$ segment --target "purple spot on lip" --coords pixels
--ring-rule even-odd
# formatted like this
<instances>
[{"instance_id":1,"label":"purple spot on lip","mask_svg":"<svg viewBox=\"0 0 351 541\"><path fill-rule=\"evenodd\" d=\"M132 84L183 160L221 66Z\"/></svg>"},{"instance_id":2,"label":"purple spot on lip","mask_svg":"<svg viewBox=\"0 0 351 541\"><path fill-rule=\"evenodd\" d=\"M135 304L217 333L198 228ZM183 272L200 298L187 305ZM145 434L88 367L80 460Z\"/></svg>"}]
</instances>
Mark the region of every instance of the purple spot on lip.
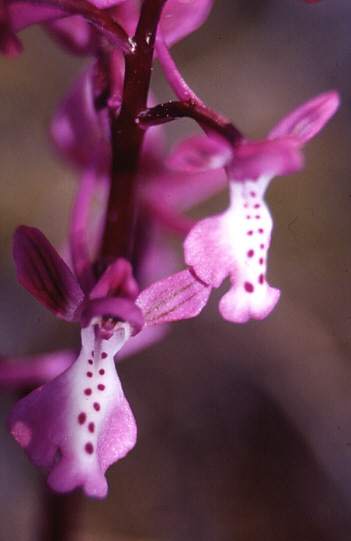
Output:
<instances>
[{"instance_id":1,"label":"purple spot on lip","mask_svg":"<svg viewBox=\"0 0 351 541\"><path fill-rule=\"evenodd\" d=\"M105 374L105 370L104 369L100 369L99 372L100 375L104 375Z\"/></svg>"},{"instance_id":2,"label":"purple spot on lip","mask_svg":"<svg viewBox=\"0 0 351 541\"><path fill-rule=\"evenodd\" d=\"M92 442L91 444L90 442L85 445L85 450L88 454L92 454L94 452L94 448L92 444Z\"/></svg>"},{"instance_id":3,"label":"purple spot on lip","mask_svg":"<svg viewBox=\"0 0 351 541\"><path fill-rule=\"evenodd\" d=\"M263 284L264 282L264 275L262 274L260 275L258 280L260 284Z\"/></svg>"},{"instance_id":4,"label":"purple spot on lip","mask_svg":"<svg viewBox=\"0 0 351 541\"><path fill-rule=\"evenodd\" d=\"M250 250L247 252L247 256L250 258L253 257L254 253L254 250L250 249L252 250Z\"/></svg>"},{"instance_id":5,"label":"purple spot on lip","mask_svg":"<svg viewBox=\"0 0 351 541\"><path fill-rule=\"evenodd\" d=\"M244 285L245 290L249 293L252 293L254 290L254 286L249 282L245 282Z\"/></svg>"},{"instance_id":6,"label":"purple spot on lip","mask_svg":"<svg viewBox=\"0 0 351 541\"><path fill-rule=\"evenodd\" d=\"M92 372L88 372L86 373L87 377L93 377L93 373Z\"/></svg>"},{"instance_id":7,"label":"purple spot on lip","mask_svg":"<svg viewBox=\"0 0 351 541\"><path fill-rule=\"evenodd\" d=\"M92 394L92 389L90 388L88 388L84 390L84 393L89 396Z\"/></svg>"},{"instance_id":8,"label":"purple spot on lip","mask_svg":"<svg viewBox=\"0 0 351 541\"><path fill-rule=\"evenodd\" d=\"M251 230L247 232L247 235L251 236L252 234L253 236L253 231Z\"/></svg>"},{"instance_id":9,"label":"purple spot on lip","mask_svg":"<svg viewBox=\"0 0 351 541\"><path fill-rule=\"evenodd\" d=\"M93 360L91 359L89 359L88 362L88 364L92 365L93 364Z\"/></svg>"},{"instance_id":10,"label":"purple spot on lip","mask_svg":"<svg viewBox=\"0 0 351 541\"><path fill-rule=\"evenodd\" d=\"M105 388L105 385L101 384L100 383L97 387L99 391L100 389L102 392Z\"/></svg>"},{"instance_id":11,"label":"purple spot on lip","mask_svg":"<svg viewBox=\"0 0 351 541\"><path fill-rule=\"evenodd\" d=\"M89 422L88 429L91 433L94 433L95 429L95 424L91 422L90 424Z\"/></svg>"},{"instance_id":12,"label":"purple spot on lip","mask_svg":"<svg viewBox=\"0 0 351 541\"><path fill-rule=\"evenodd\" d=\"M79 424L84 424L86 420L86 414L82 412L82 413L79 414L78 419Z\"/></svg>"},{"instance_id":13,"label":"purple spot on lip","mask_svg":"<svg viewBox=\"0 0 351 541\"><path fill-rule=\"evenodd\" d=\"M100 411L100 407L101 408L99 403L95 402L93 405L93 406L96 411Z\"/></svg>"},{"instance_id":14,"label":"purple spot on lip","mask_svg":"<svg viewBox=\"0 0 351 541\"><path fill-rule=\"evenodd\" d=\"M108 357L106 356L108 356L106 352L104 352L101 354L101 358L104 359Z\"/></svg>"}]
</instances>

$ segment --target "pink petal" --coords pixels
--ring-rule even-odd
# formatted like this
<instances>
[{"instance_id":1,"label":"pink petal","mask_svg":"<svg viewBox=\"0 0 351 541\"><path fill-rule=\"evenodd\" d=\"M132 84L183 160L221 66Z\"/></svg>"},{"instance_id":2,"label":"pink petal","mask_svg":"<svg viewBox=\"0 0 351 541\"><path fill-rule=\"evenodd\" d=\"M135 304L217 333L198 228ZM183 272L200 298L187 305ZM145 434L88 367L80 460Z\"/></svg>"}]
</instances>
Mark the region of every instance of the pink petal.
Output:
<instances>
[{"instance_id":1,"label":"pink petal","mask_svg":"<svg viewBox=\"0 0 351 541\"><path fill-rule=\"evenodd\" d=\"M51 20L64 16L65 12L58 8L36 5L30 4L26 2L17 1L15 2L8 2L10 17L12 25L12 29L16 32L28 26Z\"/></svg>"},{"instance_id":2,"label":"pink petal","mask_svg":"<svg viewBox=\"0 0 351 541\"><path fill-rule=\"evenodd\" d=\"M118 258L107 268L90 293L89 298L92 299L107 297L125 297L134 300L137 298L139 292L139 288L135 280L132 275L132 266L128 261L122 258Z\"/></svg>"},{"instance_id":3,"label":"pink petal","mask_svg":"<svg viewBox=\"0 0 351 541\"><path fill-rule=\"evenodd\" d=\"M305 103L291 112L278 123L269 134L269 140L288 137L295 138L300 145L304 144L317 134L325 125L334 114L340 105L340 99L339 94L335 91L330 91L319 95Z\"/></svg>"},{"instance_id":4,"label":"pink petal","mask_svg":"<svg viewBox=\"0 0 351 541\"><path fill-rule=\"evenodd\" d=\"M223 169L196 173L180 172L163 170L156 173L154 178L151 178L145 188L143 196L150 201L152 207L161 204L161 212L168 207L173 210L186 210L206 200L225 188L228 183L227 177Z\"/></svg>"},{"instance_id":5,"label":"pink petal","mask_svg":"<svg viewBox=\"0 0 351 541\"><path fill-rule=\"evenodd\" d=\"M83 17L78 15L76 15L69 17L61 18L45 24L45 28L54 39L64 48L69 52L79 55L91 55L96 52L99 42L99 35Z\"/></svg>"},{"instance_id":6,"label":"pink petal","mask_svg":"<svg viewBox=\"0 0 351 541\"><path fill-rule=\"evenodd\" d=\"M86 327L90 325L92 320L97 317L110 318L129 323L132 328L132 335L137 334L143 328L143 316L141 311L135 303L129 299L120 297L107 297L103 298L93 299L86 302L80 318L82 327Z\"/></svg>"},{"instance_id":7,"label":"pink petal","mask_svg":"<svg viewBox=\"0 0 351 541\"><path fill-rule=\"evenodd\" d=\"M63 156L74 164L80 167L86 167L94 164L98 167L108 169L110 161L110 149L108 139L108 135L105 131L101 116L97 114L94 103L95 96L94 91L94 71L90 68L80 76L64 99L52 120L50 130L54 143Z\"/></svg>"},{"instance_id":8,"label":"pink petal","mask_svg":"<svg viewBox=\"0 0 351 541\"><path fill-rule=\"evenodd\" d=\"M217 169L226 165L231 159L233 154L233 150L231 146L223 140L218 138L197 136L183 140L179 143L167 159L166 164L169 168L181 171L194 172L207 171L213 169Z\"/></svg>"},{"instance_id":9,"label":"pink petal","mask_svg":"<svg viewBox=\"0 0 351 541\"><path fill-rule=\"evenodd\" d=\"M52 469L47 482L57 492L68 492L81 485L87 495L101 498L106 496L108 488L105 476L106 469L114 462L125 456L136 443L136 428L135 421L115 370L114 356L129 337L128 324L124 325L118 324L112 337L108 340L97 338L93 327L82 330L82 349L78 358L70 368L51 382L40 387L18 402L11 411L8 422L12 434L29 456L35 465Z\"/></svg>"},{"instance_id":10,"label":"pink petal","mask_svg":"<svg viewBox=\"0 0 351 541\"><path fill-rule=\"evenodd\" d=\"M54 378L63 372L72 364L75 359L74 353L68 350L55 352L29 357L0 358L0 387L18 389L27 389L44 383Z\"/></svg>"},{"instance_id":11,"label":"pink petal","mask_svg":"<svg viewBox=\"0 0 351 541\"><path fill-rule=\"evenodd\" d=\"M137 306L142 310L145 322L145 326L155 325L191 318L197 316L207 303L211 290L209 286L203 283L194 276L192 272L188 270L184 270L167 278L160 280L141 292L136 301Z\"/></svg>"},{"instance_id":12,"label":"pink petal","mask_svg":"<svg viewBox=\"0 0 351 541\"><path fill-rule=\"evenodd\" d=\"M280 139L272 141L267 140L261 141L246 142L236 148L232 162L227 168L229 177L236 181L256 180L263 175L269 175L274 176L283 175L287 175L299 170L303 167L303 157L300 148L295 139Z\"/></svg>"},{"instance_id":13,"label":"pink petal","mask_svg":"<svg viewBox=\"0 0 351 541\"><path fill-rule=\"evenodd\" d=\"M21 1L9 1L9 11L11 16L12 28L16 32L28 26L35 24L57 19L66 15L64 9L59 9L55 7L47 7L43 1L44 5L40 5L40 0L39 0L37 5ZM119 4L126 0L89 0L91 4L98 8L105 9ZM61 4L64 8L64 2L61 2ZM59 7L60 3L57 0L57 4Z\"/></svg>"},{"instance_id":14,"label":"pink petal","mask_svg":"<svg viewBox=\"0 0 351 541\"><path fill-rule=\"evenodd\" d=\"M76 313L84 298L84 294L74 276L66 264L43 234L38 229L24 226L20 226L16 231L14 238L14 257L17 269L17 276L20 283L44 305L58 317L70 321L78 319Z\"/></svg>"},{"instance_id":15,"label":"pink petal","mask_svg":"<svg viewBox=\"0 0 351 541\"><path fill-rule=\"evenodd\" d=\"M263 199L264 192L270 179L266 177L257 182L231 183L231 201L229 209L222 214L200 221L191 231L185 241L184 246L185 262L194 269L197 276L206 283L217 288L229 274L232 286L229 293L223 297L220 303L220 311L224 318L239 323L246 321L250 318L261 318L266 316L272 309L279 297L279 292L269 287L265 277L267 256L272 226L272 221L267 207Z\"/></svg>"},{"instance_id":16,"label":"pink petal","mask_svg":"<svg viewBox=\"0 0 351 541\"><path fill-rule=\"evenodd\" d=\"M92 266L92 262L98 248L101 234L102 222L104 227L105 217L105 212L107 201L109 186L109 179L103 175L99 175L96 169L93 167L84 171L79 183L71 215L70 230L70 252L69 256L78 281L85 293L89 293L96 282Z\"/></svg>"},{"instance_id":17,"label":"pink petal","mask_svg":"<svg viewBox=\"0 0 351 541\"><path fill-rule=\"evenodd\" d=\"M162 13L160 25L163 35L168 46L171 46L199 28L205 21L212 7L214 0L168 0L166 3Z\"/></svg>"}]
</instances>

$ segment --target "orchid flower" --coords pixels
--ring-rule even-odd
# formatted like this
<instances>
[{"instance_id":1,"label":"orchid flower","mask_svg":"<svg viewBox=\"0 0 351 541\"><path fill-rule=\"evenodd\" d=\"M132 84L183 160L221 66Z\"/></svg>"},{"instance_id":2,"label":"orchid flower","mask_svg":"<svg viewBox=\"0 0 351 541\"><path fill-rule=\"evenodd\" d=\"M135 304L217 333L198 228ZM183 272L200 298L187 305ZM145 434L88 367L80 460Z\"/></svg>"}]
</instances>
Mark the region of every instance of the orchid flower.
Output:
<instances>
[{"instance_id":1,"label":"orchid flower","mask_svg":"<svg viewBox=\"0 0 351 541\"><path fill-rule=\"evenodd\" d=\"M88 495L102 497L106 495L107 485L104 473L109 465L125 455L135 445L136 429L134 419L114 367L114 357L131 334L139 331L142 326L142 314L133 302L138 292L129 264L123 260L118 260L108 268L89 294L84 294L77 279L44 236L34 228L20 227L16 232L14 244L14 254L20 282L44 305L59 317L71 321L80 321L82 326L82 348L78 359L62 374L31 393L15 405L9 417L9 426L14 437L27 452L35 465L52 468L48 481L51 487L59 492L68 491L81 485Z\"/></svg>"},{"instance_id":2,"label":"orchid flower","mask_svg":"<svg viewBox=\"0 0 351 541\"><path fill-rule=\"evenodd\" d=\"M18 402L11 411L8 422L12 434L29 456L35 465L52 469L47 482L57 492L67 492L81 485L87 495L102 498L108 493L105 472L109 465L125 456L136 443L136 424L115 369L114 358L127 340L142 329L144 312L146 325L155 325L197 315L207 301L210 288L202 284L187 270L155 283L138 297L138 287L131 273L131 265L125 260L120 258L111 263L89 292L84 292L78 280L43 234L38 229L21 226L16 231L14 242L14 255L19 280L38 300L58 317L73 322L80 322L82 346L78 358L65 371Z\"/></svg>"},{"instance_id":3,"label":"orchid flower","mask_svg":"<svg viewBox=\"0 0 351 541\"><path fill-rule=\"evenodd\" d=\"M184 242L184 251L185 261L201 281L214 287L219 287L226 277L230 277L231 287L221 300L218 308L223 318L238 323L247 322L250 318L261 319L267 316L275 306L280 296L280 291L270 286L266 279L267 256L272 228L272 219L264 198L267 187L274 176L290 174L301 169L303 164L301 147L320 131L339 106L339 98L337 92L328 92L312 99L290 113L270 133L265 141L245 141L233 148L228 142L214 137L197 137L181 142L168 161L169 166L179 170L194 171L224 167L228 176L230 201L228 209L222 214L201 220L191 230Z\"/></svg>"}]
</instances>

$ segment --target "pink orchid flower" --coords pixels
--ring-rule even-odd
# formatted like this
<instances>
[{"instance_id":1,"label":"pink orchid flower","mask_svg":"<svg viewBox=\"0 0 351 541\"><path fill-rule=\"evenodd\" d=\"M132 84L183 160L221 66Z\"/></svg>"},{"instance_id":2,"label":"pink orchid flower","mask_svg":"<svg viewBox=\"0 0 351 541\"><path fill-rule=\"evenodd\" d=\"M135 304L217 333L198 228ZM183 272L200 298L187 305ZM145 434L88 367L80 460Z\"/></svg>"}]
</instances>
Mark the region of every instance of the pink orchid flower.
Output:
<instances>
[{"instance_id":1,"label":"pink orchid flower","mask_svg":"<svg viewBox=\"0 0 351 541\"><path fill-rule=\"evenodd\" d=\"M134 419L115 370L114 357L131 334L139 332L143 323L141 311L136 307L134 301L138 293L138 287L131 275L130 265L125 260L118 260L109 267L88 294L84 293L78 281L42 233L34 228L20 227L16 233L14 243L14 254L19 280L40 302L59 317L69 321L80 321L82 326L82 348L79 357L65 372L28 395L14 406L8 421L11 432L37 466L52 468L48 481L51 487L60 492L71 490L77 486L82 486L87 495L102 497L107 494L107 485L104 473L109 465L125 455L135 445L136 429Z\"/></svg>"},{"instance_id":2,"label":"pink orchid flower","mask_svg":"<svg viewBox=\"0 0 351 541\"><path fill-rule=\"evenodd\" d=\"M87 495L100 498L106 496L108 489L104 471L114 462L125 456L135 445L137 432L134 418L124 394L115 367L114 358L128 339L138 333L144 325L156 325L197 315L206 303L211 288L202 284L187 270L155 283L138 296L139 289L131 273L131 265L125 260L120 258L112 262L90 290L86 290L42 233L34 228L22 226L16 230L14 242L14 255L19 281L46 307L58 317L72 322L76 321L81 323L81 351L78 357L65 371L18 402L11 411L8 421L8 425L13 436L27 453L35 465L51 469L48 481L51 488L59 492L67 492L81 485ZM66 353L60 363L66 362Z\"/></svg>"},{"instance_id":3,"label":"pink orchid flower","mask_svg":"<svg viewBox=\"0 0 351 541\"><path fill-rule=\"evenodd\" d=\"M238 323L247 322L250 318L261 319L267 316L275 306L280 296L280 291L267 283L266 276L267 255L272 231L272 219L264 198L265 192L273 176L290 174L301 169L303 165L301 149L304 144L318 133L338 108L339 98L337 92L327 92L312 99L290 113L270 132L267 139L262 141L245 141L233 148L229 143L214 137L196 137L182 142L170 157L168 162L170 167L180 170L194 171L224 167L229 181L229 208L222 214L201 220L191 230L184 242L184 251L185 261L203 282L218 288L226 277L230 276L231 288L221 299L219 309L223 318Z\"/></svg>"}]
</instances>

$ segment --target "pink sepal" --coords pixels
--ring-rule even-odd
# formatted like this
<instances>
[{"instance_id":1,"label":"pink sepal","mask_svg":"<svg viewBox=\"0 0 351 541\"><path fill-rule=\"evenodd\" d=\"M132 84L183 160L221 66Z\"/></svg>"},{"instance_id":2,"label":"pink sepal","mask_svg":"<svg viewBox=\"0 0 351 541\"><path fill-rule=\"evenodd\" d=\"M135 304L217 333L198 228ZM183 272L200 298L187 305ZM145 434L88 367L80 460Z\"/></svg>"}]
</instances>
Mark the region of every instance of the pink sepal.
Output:
<instances>
[{"instance_id":1,"label":"pink sepal","mask_svg":"<svg viewBox=\"0 0 351 541\"><path fill-rule=\"evenodd\" d=\"M8 424L12 434L31 459L35 465L52 469L47 482L57 492L68 492L81 485L87 495L100 498L106 496L108 487L104 474L109 465L121 458L136 444L136 425L128 403L124 396L120 382L115 369L114 356L129 337L128 327L121 326L116 328L112 336L107 340L97 337L93 326L82 331L82 350L80 356L68 370L52 381L35 390L16 404L10 413Z\"/></svg>"},{"instance_id":2,"label":"pink sepal","mask_svg":"<svg viewBox=\"0 0 351 541\"><path fill-rule=\"evenodd\" d=\"M185 3L184 0L168 0L166 3L161 16L160 26L163 35L168 46L171 46L199 28L205 21L212 7L214 0L187 0Z\"/></svg>"},{"instance_id":3,"label":"pink sepal","mask_svg":"<svg viewBox=\"0 0 351 541\"><path fill-rule=\"evenodd\" d=\"M79 167L86 167L94 164L97 169L102 168L107 170L110 162L110 151L108 141L108 135L104 128L102 117L97 114L94 104L95 93L94 84L94 72L91 67L84 71L67 94L51 122L50 130L52 138L57 148L63 155L67 159Z\"/></svg>"},{"instance_id":4,"label":"pink sepal","mask_svg":"<svg viewBox=\"0 0 351 541\"><path fill-rule=\"evenodd\" d=\"M47 239L38 229L25 226L19 226L15 232L13 252L17 270L18 281L45 306L58 317L70 321L78 320L77 311L84 299L84 295L74 275Z\"/></svg>"},{"instance_id":5,"label":"pink sepal","mask_svg":"<svg viewBox=\"0 0 351 541\"><path fill-rule=\"evenodd\" d=\"M303 167L303 156L299 146L294 138L283 139L245 142L234 149L232 162L228 166L228 175L230 180L238 181L257 180L261 175L281 176L287 175L299 170Z\"/></svg>"},{"instance_id":6,"label":"pink sepal","mask_svg":"<svg viewBox=\"0 0 351 541\"><path fill-rule=\"evenodd\" d=\"M191 271L187 269L171 276L154 283L149 287L141 292L136 301L136 305L143 311L145 326L156 325L191 318L197 316L205 306L209 297L211 291L210 287L199 280Z\"/></svg>"},{"instance_id":7,"label":"pink sepal","mask_svg":"<svg viewBox=\"0 0 351 541\"><path fill-rule=\"evenodd\" d=\"M268 139L289 138L295 139L299 145L303 145L313 137L321 130L334 114L340 105L340 95L335 91L330 91L319 95L306 102L292 111L286 116L273 128L269 134Z\"/></svg>"},{"instance_id":8,"label":"pink sepal","mask_svg":"<svg viewBox=\"0 0 351 541\"><path fill-rule=\"evenodd\" d=\"M145 186L144 196L152 208L160 204L160 212L161 216L169 208L171 212L187 210L193 206L206 200L225 188L229 182L223 169L216 170L196 173L183 172L181 175L178 171L162 171Z\"/></svg>"},{"instance_id":9,"label":"pink sepal","mask_svg":"<svg viewBox=\"0 0 351 541\"><path fill-rule=\"evenodd\" d=\"M212 7L214 0L188 0L185 2L181 0L167 0L162 12L159 27L168 46L170 47L200 27L205 21ZM117 9L116 18L130 35L134 35L139 17L140 11L140 3L136 0L129 0L125 2Z\"/></svg>"},{"instance_id":10,"label":"pink sepal","mask_svg":"<svg viewBox=\"0 0 351 541\"><path fill-rule=\"evenodd\" d=\"M45 6L34 5L24 1L8 2L8 9L10 16L12 30L16 32L29 26L47 21L54 20L65 15L65 12L57 8Z\"/></svg>"},{"instance_id":11,"label":"pink sepal","mask_svg":"<svg viewBox=\"0 0 351 541\"><path fill-rule=\"evenodd\" d=\"M175 148L171 154L166 160L166 164L169 168L180 171L195 172L201 172L219 168L228 164L232 157L233 153L233 148L226 141L213 137L195 136L181 141Z\"/></svg>"},{"instance_id":12,"label":"pink sepal","mask_svg":"<svg viewBox=\"0 0 351 541\"><path fill-rule=\"evenodd\" d=\"M118 297L106 297L103 298L88 300L82 308L82 313L80 319L82 327L88 327L93 319L97 317L111 318L130 323L133 334L137 334L143 328L143 315L141 311L135 303L129 299Z\"/></svg>"},{"instance_id":13,"label":"pink sepal","mask_svg":"<svg viewBox=\"0 0 351 541\"><path fill-rule=\"evenodd\" d=\"M89 294L89 299L94 299L106 297L125 297L134 300L137 298L139 291L138 285L132 275L132 266L128 261L122 258L118 258L108 267Z\"/></svg>"},{"instance_id":14,"label":"pink sepal","mask_svg":"<svg viewBox=\"0 0 351 541\"><path fill-rule=\"evenodd\" d=\"M231 147L226 141L216 138L199 136L181 141L167 159L166 163L168 167L177 170L189 172L211 171L223 167L227 167L229 178L236 181L255 180L263 174L280 175L286 175L300 169L303 165L303 161L300 146L294 137L271 141L267 140L259 141L245 141L235 147Z\"/></svg>"},{"instance_id":15,"label":"pink sepal","mask_svg":"<svg viewBox=\"0 0 351 541\"><path fill-rule=\"evenodd\" d=\"M63 9L59 9L55 7L49 7L43 2L44 5L40 5L40 0L38 0L36 4L23 1L12 1L8 1L9 7L9 11L12 24L12 29L16 32L24 28L34 24L47 22L67 15L67 12L64 10L64 2L61 3ZM126 0L89 0L91 4L100 9L106 9L117 5ZM57 1L57 5L59 6L61 2Z\"/></svg>"},{"instance_id":16,"label":"pink sepal","mask_svg":"<svg viewBox=\"0 0 351 541\"><path fill-rule=\"evenodd\" d=\"M79 15L75 15L70 17L66 17L49 22L45 24L45 28L50 35L59 43L59 45L71 53L78 55L93 55L97 50L99 42L99 35L88 22L85 18Z\"/></svg>"}]
</instances>

